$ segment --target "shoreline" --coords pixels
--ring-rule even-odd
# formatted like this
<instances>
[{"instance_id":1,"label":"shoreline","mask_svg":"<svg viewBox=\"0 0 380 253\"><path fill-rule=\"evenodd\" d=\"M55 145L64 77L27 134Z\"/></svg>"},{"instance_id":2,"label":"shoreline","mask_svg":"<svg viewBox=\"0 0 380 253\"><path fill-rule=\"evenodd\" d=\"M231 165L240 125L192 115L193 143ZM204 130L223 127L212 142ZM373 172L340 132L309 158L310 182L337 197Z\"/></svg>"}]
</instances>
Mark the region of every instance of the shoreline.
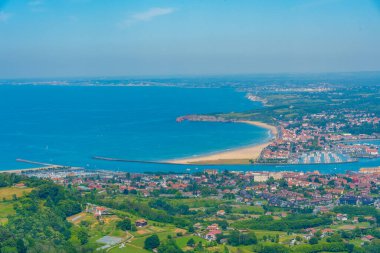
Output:
<instances>
[{"instance_id":1,"label":"shoreline","mask_svg":"<svg viewBox=\"0 0 380 253\"><path fill-rule=\"evenodd\" d=\"M24 172L33 171L50 170L58 170L64 167L61 166L55 165L53 166L36 167L34 168L22 168L11 170L0 170L0 173L13 173L20 174ZM72 167L71 167L67 169L72 169Z\"/></svg>"},{"instance_id":2,"label":"shoreline","mask_svg":"<svg viewBox=\"0 0 380 253\"><path fill-rule=\"evenodd\" d=\"M247 121L235 121L235 123L240 123L252 125L267 129L270 131L271 136L270 140L265 142L266 143L255 144L226 151L217 152L212 154L202 155L191 157L175 159L168 160L164 162L170 163L177 164L200 164L209 165L216 164L220 165L227 164L251 164L250 160L257 159L261 153L262 150L273 142L277 137L278 132L276 127L262 122L256 121Z\"/></svg>"},{"instance_id":3,"label":"shoreline","mask_svg":"<svg viewBox=\"0 0 380 253\"><path fill-rule=\"evenodd\" d=\"M64 169L73 170L81 168L82 167L77 167L60 165L45 163L28 160L18 158L18 159L15 160L18 162L32 164L37 166L38 164L38 167L20 168L12 170L1 170L0 168L0 173L13 173L20 174L24 172L32 171L51 170L55 170Z\"/></svg>"}]
</instances>

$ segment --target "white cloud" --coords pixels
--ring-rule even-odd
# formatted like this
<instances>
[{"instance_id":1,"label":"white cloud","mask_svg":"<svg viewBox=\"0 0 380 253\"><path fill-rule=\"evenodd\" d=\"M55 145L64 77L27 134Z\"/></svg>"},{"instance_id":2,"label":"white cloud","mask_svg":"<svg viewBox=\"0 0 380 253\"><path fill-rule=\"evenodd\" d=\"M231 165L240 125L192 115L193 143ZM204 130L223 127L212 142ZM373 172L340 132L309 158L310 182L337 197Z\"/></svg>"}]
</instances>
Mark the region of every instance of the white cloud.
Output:
<instances>
[{"instance_id":1,"label":"white cloud","mask_svg":"<svg viewBox=\"0 0 380 253\"><path fill-rule=\"evenodd\" d=\"M3 11L0 11L0 22L6 22L11 16L11 14Z\"/></svg>"},{"instance_id":2,"label":"white cloud","mask_svg":"<svg viewBox=\"0 0 380 253\"><path fill-rule=\"evenodd\" d=\"M28 4L30 11L35 12L45 12L46 10L45 1L43 0L32 0L28 2Z\"/></svg>"},{"instance_id":3,"label":"white cloud","mask_svg":"<svg viewBox=\"0 0 380 253\"><path fill-rule=\"evenodd\" d=\"M33 6L40 6L44 4L44 1L42 0L31 0L33 1L29 1L28 4L28 5Z\"/></svg>"},{"instance_id":4,"label":"white cloud","mask_svg":"<svg viewBox=\"0 0 380 253\"><path fill-rule=\"evenodd\" d=\"M175 11L174 10L173 8L152 8L147 11L139 13L134 14L132 17L134 20L143 21L149 21L156 17L164 15L166 15L170 14Z\"/></svg>"},{"instance_id":5,"label":"white cloud","mask_svg":"<svg viewBox=\"0 0 380 253\"><path fill-rule=\"evenodd\" d=\"M152 8L148 10L143 12L136 13L131 16L122 22L121 23L122 26L126 27L138 22L145 22L150 21L155 18L161 16L167 15L172 13L176 10L173 8Z\"/></svg>"}]
</instances>

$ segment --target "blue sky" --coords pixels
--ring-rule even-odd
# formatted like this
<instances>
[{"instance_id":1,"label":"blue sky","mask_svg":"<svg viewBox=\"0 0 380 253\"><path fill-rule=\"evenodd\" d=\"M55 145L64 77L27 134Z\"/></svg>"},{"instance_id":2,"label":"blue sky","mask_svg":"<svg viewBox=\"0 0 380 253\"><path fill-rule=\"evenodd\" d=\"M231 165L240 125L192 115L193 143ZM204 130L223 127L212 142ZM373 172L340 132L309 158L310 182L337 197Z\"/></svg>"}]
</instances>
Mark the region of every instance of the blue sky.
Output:
<instances>
[{"instance_id":1,"label":"blue sky","mask_svg":"<svg viewBox=\"0 0 380 253\"><path fill-rule=\"evenodd\" d=\"M6 1L0 0L0 78L41 77L110 76L200 75L305 72L377 71L380 67L380 0L185 0L12 0Z\"/></svg>"}]
</instances>

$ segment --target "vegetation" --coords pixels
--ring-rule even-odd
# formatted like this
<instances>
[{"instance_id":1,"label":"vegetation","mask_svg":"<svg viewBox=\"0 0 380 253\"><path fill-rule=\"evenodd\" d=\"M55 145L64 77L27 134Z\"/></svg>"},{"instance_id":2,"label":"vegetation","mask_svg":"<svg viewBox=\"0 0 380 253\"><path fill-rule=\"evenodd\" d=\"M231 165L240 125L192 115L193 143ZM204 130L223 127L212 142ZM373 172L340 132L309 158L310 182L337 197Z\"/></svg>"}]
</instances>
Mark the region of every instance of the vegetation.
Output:
<instances>
[{"instance_id":1,"label":"vegetation","mask_svg":"<svg viewBox=\"0 0 380 253\"><path fill-rule=\"evenodd\" d=\"M68 216L81 211L81 200L79 195L74 191L70 191L49 181L23 177L2 173L0 176L0 184L3 186L10 186L21 181L25 183L27 187L33 188L30 194L14 201L14 207L15 213L8 216L8 222L4 225L0 227L0 246L1 252L91 252L93 249L87 245L87 232L83 230L79 234L80 240L80 244L73 244L70 239L72 238L71 225L66 219Z\"/></svg>"},{"instance_id":2,"label":"vegetation","mask_svg":"<svg viewBox=\"0 0 380 253\"><path fill-rule=\"evenodd\" d=\"M132 230L132 224L130 219L128 218L126 218L122 220L117 222L117 227L124 231L131 230Z\"/></svg>"},{"instance_id":3,"label":"vegetation","mask_svg":"<svg viewBox=\"0 0 380 253\"><path fill-rule=\"evenodd\" d=\"M311 215L303 214L299 214L297 215L292 215L287 217L280 220L275 220L270 216L261 216L258 218L247 221L238 222L234 224L238 228L263 229L269 230L284 231L289 231L302 229L324 225L328 225L332 223L331 218L327 217L316 217Z\"/></svg>"},{"instance_id":4,"label":"vegetation","mask_svg":"<svg viewBox=\"0 0 380 253\"><path fill-rule=\"evenodd\" d=\"M359 206L361 207L346 205L342 205L344 206L338 206L333 209L334 212L339 213L344 213L351 216L371 216L376 217L378 214L377 210L372 206Z\"/></svg>"},{"instance_id":5,"label":"vegetation","mask_svg":"<svg viewBox=\"0 0 380 253\"><path fill-rule=\"evenodd\" d=\"M158 236L155 234L152 235L145 239L144 244L144 248L147 249L152 249L156 248L160 245L160 241Z\"/></svg>"},{"instance_id":6,"label":"vegetation","mask_svg":"<svg viewBox=\"0 0 380 253\"><path fill-rule=\"evenodd\" d=\"M19 189L12 186L22 181L30 191L0 203L5 220L0 228L0 252L103 252L99 248L105 245L97 241L105 236L117 237L122 241L109 247L109 253L126 252L148 253L154 250L160 253L202 252L207 253L244 252L311 252L348 252L359 253L379 251L380 230L377 225L378 212L374 207L362 206L336 206L330 213L317 215L293 209L294 215L285 208L270 206L264 201L262 206L252 206L238 203L229 197L217 199L202 197L192 199L175 196L170 197L148 198L109 188L105 190L94 190L86 192L80 192L73 187L59 186L48 180L6 175L0 175L3 186L0 190ZM344 213L351 217L359 217L358 228L346 230L347 224L333 224L336 213ZM85 203L93 203L109 209L110 213L101 217L82 211ZM209 225L217 226L219 231L216 235L216 240L205 240ZM137 228L134 222L146 218L148 225ZM305 229L313 228L317 231L309 238ZM271 179L268 184L280 183L283 187L288 187L284 182ZM363 242L362 238L367 235L375 237L373 241ZM333 233L322 234L323 228L333 228ZM223 216L216 213L220 210L224 210ZM376 219L367 222L364 217ZM282 212L287 212L287 216L280 216Z\"/></svg>"}]
</instances>

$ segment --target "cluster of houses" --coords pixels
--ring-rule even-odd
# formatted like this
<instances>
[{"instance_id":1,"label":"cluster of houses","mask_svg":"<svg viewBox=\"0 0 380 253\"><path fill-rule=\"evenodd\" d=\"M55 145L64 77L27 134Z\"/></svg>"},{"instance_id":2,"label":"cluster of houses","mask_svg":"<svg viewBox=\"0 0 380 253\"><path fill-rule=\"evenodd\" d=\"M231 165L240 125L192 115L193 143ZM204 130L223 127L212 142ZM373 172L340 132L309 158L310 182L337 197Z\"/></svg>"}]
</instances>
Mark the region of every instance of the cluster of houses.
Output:
<instances>
[{"instance_id":1,"label":"cluster of houses","mask_svg":"<svg viewBox=\"0 0 380 253\"><path fill-rule=\"evenodd\" d=\"M378 168L371 168L371 170L364 169L359 173L331 174L321 174L317 171L304 173L300 172L274 172L252 171L241 172L237 171L221 172L216 169L208 170L192 174L162 174L158 175L137 173L133 174L108 171L76 172L72 171L66 176L51 175L51 179L59 184L74 187L83 192L90 191L129 194L137 194L144 197L182 197L193 198L208 196L215 199L232 198L237 202L249 205L257 205L260 199L265 200L272 206L301 208L315 208L332 205L371 205L380 207L380 201L376 194L380 180L380 173ZM104 214L104 209L98 211Z\"/></svg>"},{"instance_id":2,"label":"cluster of houses","mask_svg":"<svg viewBox=\"0 0 380 253\"><path fill-rule=\"evenodd\" d=\"M90 213L94 215L94 217L102 218L103 215L111 215L112 213L109 209L103 206L99 206L94 204L88 203L86 205L85 212Z\"/></svg>"},{"instance_id":3,"label":"cluster of houses","mask_svg":"<svg viewBox=\"0 0 380 253\"><path fill-rule=\"evenodd\" d=\"M267 200L270 205L282 207L307 208L332 205L372 205L380 208L380 199L370 192L378 189L380 174L374 173L368 173L325 175L321 175L316 172L310 173L301 173L289 172L287 173L282 173L282 179L285 183L286 187L282 187L280 183L276 182L270 185L264 184L258 184L249 189L254 189L252 196L261 198ZM245 198L250 197L246 195Z\"/></svg>"},{"instance_id":4,"label":"cluster of houses","mask_svg":"<svg viewBox=\"0 0 380 253\"><path fill-rule=\"evenodd\" d=\"M368 124L378 127L380 118L372 114L361 112L353 112L343 108L342 110L306 115L299 119L294 119L287 121L278 121L278 127L279 133L276 140L263 150L257 162L264 163L295 163L299 157L313 151L328 151L334 154L345 154L354 157L379 157L379 146L375 145L357 144L348 144L338 143L341 141L353 141L379 139L380 133L376 132L369 134L352 134L348 132L341 132L343 130ZM337 161L326 160L324 163L329 163Z\"/></svg>"},{"instance_id":5,"label":"cluster of houses","mask_svg":"<svg viewBox=\"0 0 380 253\"><path fill-rule=\"evenodd\" d=\"M205 229L203 228L202 224L198 223L194 224L194 227L197 231L196 235L209 241L214 241L217 239L217 235L221 234L223 233L221 228L219 228L219 225L215 223L207 226Z\"/></svg>"},{"instance_id":6,"label":"cluster of houses","mask_svg":"<svg viewBox=\"0 0 380 253\"><path fill-rule=\"evenodd\" d=\"M50 176L54 181L65 186L75 187L84 194L90 191L97 193L111 194L134 194L148 198L161 196L169 198L173 197L196 198L202 197L222 200L227 197L235 201L237 205L251 205L260 206L264 204L284 208L279 213L266 212L265 215L276 216L280 219L285 217L295 209L312 208L315 215L330 213L338 205L367 205L380 208L380 200L378 196L380 181L380 168L372 168L358 173L349 172L342 174L321 174L317 171L304 173L284 171L278 172L271 172L249 171L245 172L235 171L220 171L216 169L212 169L190 174L145 174L139 173L133 174L108 171L72 171L65 176ZM215 241L223 231L217 223L209 225L199 224L194 224L195 233L206 240ZM106 215L112 214L112 210L103 206L87 203L85 211L92 214L100 220ZM351 217L344 213L337 213L335 219L336 224L349 224L355 226L359 221L358 217ZM216 220L225 219L231 213L225 207L219 209L209 216ZM144 219L135 220L136 227L140 228L148 225L148 221ZM314 229L310 228L305 234L305 241L314 234ZM332 232L327 228L322 231L322 236L327 236ZM371 223L375 217L359 217ZM362 241L374 239L369 235L363 235ZM294 239L293 244L300 243ZM61 171L59 175L65 175Z\"/></svg>"},{"instance_id":7,"label":"cluster of houses","mask_svg":"<svg viewBox=\"0 0 380 253\"><path fill-rule=\"evenodd\" d=\"M379 156L379 147L380 146L371 144L363 143L358 143L350 144L344 143L340 143L336 145L337 149L344 153L349 154L352 156L374 158Z\"/></svg>"}]
</instances>

